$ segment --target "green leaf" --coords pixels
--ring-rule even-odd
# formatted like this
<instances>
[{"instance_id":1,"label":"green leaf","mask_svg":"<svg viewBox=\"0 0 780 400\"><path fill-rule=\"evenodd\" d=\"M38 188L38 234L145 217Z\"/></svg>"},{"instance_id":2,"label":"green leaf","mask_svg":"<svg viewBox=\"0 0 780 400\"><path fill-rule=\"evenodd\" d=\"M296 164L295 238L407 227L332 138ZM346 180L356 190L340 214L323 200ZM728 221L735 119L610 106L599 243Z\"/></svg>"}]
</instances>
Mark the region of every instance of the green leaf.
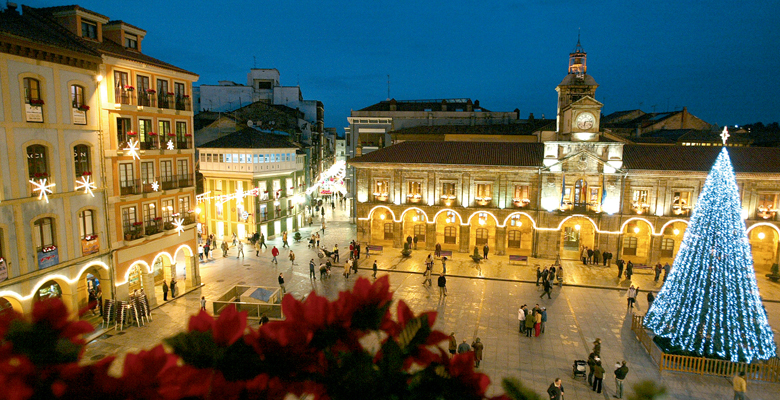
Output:
<instances>
[{"instance_id":1,"label":"green leaf","mask_svg":"<svg viewBox=\"0 0 780 400\"><path fill-rule=\"evenodd\" d=\"M502 382L502 386L507 396L514 400L542 400L542 397L532 390L524 386L518 379L514 378L505 378Z\"/></svg>"},{"instance_id":2,"label":"green leaf","mask_svg":"<svg viewBox=\"0 0 780 400\"><path fill-rule=\"evenodd\" d=\"M659 400L665 398L666 392L666 388L652 381L647 380L638 383L633 386L634 394L628 396L628 400Z\"/></svg>"},{"instance_id":3,"label":"green leaf","mask_svg":"<svg viewBox=\"0 0 780 400\"><path fill-rule=\"evenodd\" d=\"M210 332L205 332L191 331L193 332L180 333L170 338L164 339L164 342L172 348L174 353L181 357L184 362L198 368L212 368L217 366L217 361L223 357L225 350L216 344Z\"/></svg>"},{"instance_id":4,"label":"green leaf","mask_svg":"<svg viewBox=\"0 0 780 400\"><path fill-rule=\"evenodd\" d=\"M405 355L409 355L415 351L417 347L425 344L431 331L428 321L428 317L424 314L409 321L399 335L399 339L398 343Z\"/></svg>"}]
</instances>

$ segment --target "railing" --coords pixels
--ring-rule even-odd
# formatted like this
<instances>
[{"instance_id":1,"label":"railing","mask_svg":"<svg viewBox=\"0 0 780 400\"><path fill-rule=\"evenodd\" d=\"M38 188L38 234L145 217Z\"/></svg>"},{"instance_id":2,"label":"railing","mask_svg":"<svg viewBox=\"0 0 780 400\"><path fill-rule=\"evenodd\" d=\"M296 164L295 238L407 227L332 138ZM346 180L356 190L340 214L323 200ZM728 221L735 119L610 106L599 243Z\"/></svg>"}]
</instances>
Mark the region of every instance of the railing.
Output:
<instances>
[{"instance_id":1,"label":"railing","mask_svg":"<svg viewBox=\"0 0 780 400\"><path fill-rule=\"evenodd\" d=\"M159 93L157 96L157 100L159 107L159 108L172 109L174 108L174 99L173 95L168 95L165 93Z\"/></svg>"},{"instance_id":2,"label":"railing","mask_svg":"<svg viewBox=\"0 0 780 400\"><path fill-rule=\"evenodd\" d=\"M177 186L180 188L184 188L193 186L193 179L191 175L187 174L177 175Z\"/></svg>"},{"instance_id":3,"label":"railing","mask_svg":"<svg viewBox=\"0 0 780 400\"><path fill-rule=\"evenodd\" d=\"M134 103L135 97L134 91L125 90L125 89L117 87L115 90L115 103L127 105L131 105Z\"/></svg>"},{"instance_id":4,"label":"railing","mask_svg":"<svg viewBox=\"0 0 780 400\"><path fill-rule=\"evenodd\" d=\"M184 136L186 137L177 137L176 144L176 148L179 149L191 149L192 147L192 142L190 137Z\"/></svg>"},{"instance_id":5,"label":"railing","mask_svg":"<svg viewBox=\"0 0 780 400\"><path fill-rule=\"evenodd\" d=\"M161 230L161 221L157 221L151 220L149 221L145 221L144 226L145 226L145 230L144 231L147 236L156 234L160 232Z\"/></svg>"},{"instance_id":6,"label":"railing","mask_svg":"<svg viewBox=\"0 0 780 400\"><path fill-rule=\"evenodd\" d=\"M194 224L197 222L197 218L195 213L185 213L184 217L183 218L183 224L185 225L189 225Z\"/></svg>"},{"instance_id":7,"label":"railing","mask_svg":"<svg viewBox=\"0 0 780 400\"><path fill-rule=\"evenodd\" d=\"M141 189L143 193L151 193L155 191L153 187L153 181L150 181L142 180L141 185Z\"/></svg>"},{"instance_id":8,"label":"railing","mask_svg":"<svg viewBox=\"0 0 780 400\"><path fill-rule=\"evenodd\" d=\"M749 363L690 356L666 354L655 344L643 326L643 315L634 315L632 319L632 330L658 366L660 371L668 371L694 373L702 375L709 375L725 377L731 377L743 371L748 379L770 382L780 382L780 359L775 357L766 361L759 360Z\"/></svg>"},{"instance_id":9,"label":"railing","mask_svg":"<svg viewBox=\"0 0 780 400\"><path fill-rule=\"evenodd\" d=\"M158 149L159 147L157 136L151 136L147 134L145 140L140 142L139 144L139 148L143 150L145 150Z\"/></svg>"},{"instance_id":10,"label":"railing","mask_svg":"<svg viewBox=\"0 0 780 400\"><path fill-rule=\"evenodd\" d=\"M162 190L168 190L177 188L177 180L175 176L168 176L166 177L161 177L160 182L160 186Z\"/></svg>"},{"instance_id":11,"label":"railing","mask_svg":"<svg viewBox=\"0 0 780 400\"><path fill-rule=\"evenodd\" d=\"M160 188L163 190L167 190L179 188L183 188L190 187L194 185L194 181L191 175L187 174L181 174L183 175L178 175L163 177L160 178Z\"/></svg>"},{"instance_id":12,"label":"railing","mask_svg":"<svg viewBox=\"0 0 780 400\"><path fill-rule=\"evenodd\" d=\"M189 97L177 96L175 102L175 106L176 110L192 111L191 110L191 102Z\"/></svg>"},{"instance_id":13,"label":"railing","mask_svg":"<svg viewBox=\"0 0 780 400\"><path fill-rule=\"evenodd\" d=\"M120 180L120 195L132 195L141 193L140 180L138 179L131 180L125 180L127 181Z\"/></svg>"},{"instance_id":14,"label":"railing","mask_svg":"<svg viewBox=\"0 0 780 400\"><path fill-rule=\"evenodd\" d=\"M156 107L157 102L157 98L156 94L148 93L141 91L138 95L138 106Z\"/></svg>"}]
</instances>

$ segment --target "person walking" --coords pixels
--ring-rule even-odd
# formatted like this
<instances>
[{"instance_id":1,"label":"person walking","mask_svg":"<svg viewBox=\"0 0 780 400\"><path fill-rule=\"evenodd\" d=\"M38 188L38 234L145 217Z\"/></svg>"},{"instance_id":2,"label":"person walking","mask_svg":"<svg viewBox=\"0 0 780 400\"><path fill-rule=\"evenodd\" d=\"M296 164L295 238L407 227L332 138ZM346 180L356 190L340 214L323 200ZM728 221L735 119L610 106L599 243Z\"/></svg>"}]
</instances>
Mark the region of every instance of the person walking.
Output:
<instances>
[{"instance_id":1,"label":"person walking","mask_svg":"<svg viewBox=\"0 0 780 400\"><path fill-rule=\"evenodd\" d=\"M636 302L636 298L638 293L638 288L635 288L634 285L631 285L627 292L627 312L629 309L633 309L634 303Z\"/></svg>"},{"instance_id":2,"label":"person walking","mask_svg":"<svg viewBox=\"0 0 780 400\"><path fill-rule=\"evenodd\" d=\"M623 395L623 383L626 377L629 370L626 364L625 360L621 363L616 364L617 369L614 372L615 377L616 389L615 388L616 393L613 397L621 399Z\"/></svg>"},{"instance_id":3,"label":"person walking","mask_svg":"<svg viewBox=\"0 0 780 400\"><path fill-rule=\"evenodd\" d=\"M546 281L549 275L549 270L545 267L546 268L542 270L542 284Z\"/></svg>"},{"instance_id":4,"label":"person walking","mask_svg":"<svg viewBox=\"0 0 780 400\"><path fill-rule=\"evenodd\" d=\"M555 266L550 266L549 269L549 275L548 280L550 281L551 285L554 284L557 270L556 270Z\"/></svg>"},{"instance_id":5,"label":"person walking","mask_svg":"<svg viewBox=\"0 0 780 400\"><path fill-rule=\"evenodd\" d=\"M734 377L733 382L734 400L745 400L746 388L745 371L740 371L738 375Z\"/></svg>"},{"instance_id":6,"label":"person walking","mask_svg":"<svg viewBox=\"0 0 780 400\"><path fill-rule=\"evenodd\" d=\"M333 252L333 256L334 262L339 262L339 253L338 244L334 244Z\"/></svg>"},{"instance_id":7,"label":"person walking","mask_svg":"<svg viewBox=\"0 0 780 400\"><path fill-rule=\"evenodd\" d=\"M419 240L417 235L415 234L413 238L413 242L414 250L417 250L418 240Z\"/></svg>"},{"instance_id":8,"label":"person walking","mask_svg":"<svg viewBox=\"0 0 780 400\"><path fill-rule=\"evenodd\" d=\"M580 253L580 259L582 260L583 264L583 265L587 265L587 257L588 247L584 245Z\"/></svg>"},{"instance_id":9,"label":"person walking","mask_svg":"<svg viewBox=\"0 0 780 400\"><path fill-rule=\"evenodd\" d=\"M279 251L274 245L271 251L271 253L273 258L272 262L275 264L278 264L277 257L279 255Z\"/></svg>"},{"instance_id":10,"label":"person walking","mask_svg":"<svg viewBox=\"0 0 780 400\"><path fill-rule=\"evenodd\" d=\"M169 289L168 285L166 281L163 281L163 283L162 288L164 301L167 301L167 298Z\"/></svg>"},{"instance_id":11,"label":"person walking","mask_svg":"<svg viewBox=\"0 0 780 400\"><path fill-rule=\"evenodd\" d=\"M561 286L562 288L563 280L563 267L561 266L559 266L557 272L557 279L559 286Z\"/></svg>"},{"instance_id":12,"label":"person walking","mask_svg":"<svg viewBox=\"0 0 780 400\"><path fill-rule=\"evenodd\" d=\"M475 367L478 368L481 361L483 357L483 352L484 346L479 337L477 337L473 343L472 342L471 346L474 352Z\"/></svg>"},{"instance_id":13,"label":"person walking","mask_svg":"<svg viewBox=\"0 0 780 400\"><path fill-rule=\"evenodd\" d=\"M648 291L647 298L648 306L647 310L649 310L652 305L655 298L655 297L653 293L654 292Z\"/></svg>"},{"instance_id":14,"label":"person walking","mask_svg":"<svg viewBox=\"0 0 780 400\"><path fill-rule=\"evenodd\" d=\"M485 244L483 247L483 258L487 260L488 258L489 251L489 247L488 244Z\"/></svg>"},{"instance_id":15,"label":"person walking","mask_svg":"<svg viewBox=\"0 0 780 400\"><path fill-rule=\"evenodd\" d=\"M172 299L176 297L176 285L177 283L175 278L171 278L170 285L170 290Z\"/></svg>"},{"instance_id":16,"label":"person walking","mask_svg":"<svg viewBox=\"0 0 780 400\"><path fill-rule=\"evenodd\" d=\"M205 244L203 247L204 254L206 262L209 258L209 254L211 250L210 246L211 242L210 239L207 239Z\"/></svg>"},{"instance_id":17,"label":"person walking","mask_svg":"<svg viewBox=\"0 0 780 400\"><path fill-rule=\"evenodd\" d=\"M592 262L594 251L594 250L589 248L587 251L587 264L591 264Z\"/></svg>"},{"instance_id":18,"label":"person walking","mask_svg":"<svg viewBox=\"0 0 780 400\"><path fill-rule=\"evenodd\" d=\"M446 289L446 279L444 274L442 272L439 277L437 281L440 296L439 297L440 301L442 298L442 296L447 296Z\"/></svg>"},{"instance_id":19,"label":"person walking","mask_svg":"<svg viewBox=\"0 0 780 400\"><path fill-rule=\"evenodd\" d=\"M457 351L458 354L463 354L468 352L471 351L471 348L467 342L466 339L463 339L462 343L458 346Z\"/></svg>"},{"instance_id":20,"label":"person walking","mask_svg":"<svg viewBox=\"0 0 780 400\"><path fill-rule=\"evenodd\" d=\"M378 269L377 265L377 261L375 260L372 267L373 273L373 278L376 278L377 273Z\"/></svg>"},{"instance_id":21,"label":"person walking","mask_svg":"<svg viewBox=\"0 0 780 400\"><path fill-rule=\"evenodd\" d=\"M595 352L591 352L588 357L587 363L589 368L588 376L587 377L588 385L592 387L593 383L594 370L598 357Z\"/></svg>"},{"instance_id":22,"label":"person walking","mask_svg":"<svg viewBox=\"0 0 780 400\"><path fill-rule=\"evenodd\" d=\"M436 243L435 248L435 253L434 251L435 257L440 258L441 256L441 249L442 251L441 245L440 243Z\"/></svg>"},{"instance_id":23,"label":"person walking","mask_svg":"<svg viewBox=\"0 0 780 400\"><path fill-rule=\"evenodd\" d=\"M240 256L240 258L244 258L244 243L241 241L239 241L237 245L238 251L237 256L237 260Z\"/></svg>"},{"instance_id":24,"label":"person walking","mask_svg":"<svg viewBox=\"0 0 780 400\"><path fill-rule=\"evenodd\" d=\"M316 265L313 258L312 258L309 263L310 277L311 279L316 280L315 267Z\"/></svg>"},{"instance_id":25,"label":"person walking","mask_svg":"<svg viewBox=\"0 0 780 400\"><path fill-rule=\"evenodd\" d=\"M658 282L659 278L663 268L662 267L662 266L659 261L659 263L656 264L654 268L655 275L654 276L654 281L657 282Z\"/></svg>"},{"instance_id":26,"label":"person walking","mask_svg":"<svg viewBox=\"0 0 780 400\"><path fill-rule=\"evenodd\" d=\"M539 282L542 276L541 268L538 266L537 265L536 276L536 285L537 287L541 284Z\"/></svg>"},{"instance_id":27,"label":"person walking","mask_svg":"<svg viewBox=\"0 0 780 400\"><path fill-rule=\"evenodd\" d=\"M286 293L285 282L283 275L283 273L280 273L278 277L278 282L282 291L283 296Z\"/></svg>"},{"instance_id":28,"label":"person walking","mask_svg":"<svg viewBox=\"0 0 780 400\"><path fill-rule=\"evenodd\" d=\"M600 338L596 338L594 342L593 341L594 346L592 351L598 359L599 356L600 358L601 342Z\"/></svg>"},{"instance_id":29,"label":"person walking","mask_svg":"<svg viewBox=\"0 0 780 400\"><path fill-rule=\"evenodd\" d=\"M356 252L356 259L360 259L361 247L361 246L360 242L356 242L355 250Z\"/></svg>"},{"instance_id":30,"label":"person walking","mask_svg":"<svg viewBox=\"0 0 780 400\"><path fill-rule=\"evenodd\" d=\"M456 341L454 332L452 332L449 337L449 351L452 355L456 354L457 348L457 341Z\"/></svg>"},{"instance_id":31,"label":"person walking","mask_svg":"<svg viewBox=\"0 0 780 400\"><path fill-rule=\"evenodd\" d=\"M622 259L618 259L617 261L616 259L616 265L618 269L618 279L622 278L623 271L624 267L624 262Z\"/></svg>"},{"instance_id":32,"label":"person walking","mask_svg":"<svg viewBox=\"0 0 780 400\"><path fill-rule=\"evenodd\" d=\"M267 250L267 246L265 242L265 237L263 233L261 233L259 239L260 247L265 247Z\"/></svg>"},{"instance_id":33,"label":"person walking","mask_svg":"<svg viewBox=\"0 0 780 400\"><path fill-rule=\"evenodd\" d=\"M541 318L542 316L541 323L541 333L544 333L545 331L545 327L547 320L547 314L546 309L547 308L543 307L541 309Z\"/></svg>"},{"instance_id":34,"label":"person walking","mask_svg":"<svg viewBox=\"0 0 780 400\"><path fill-rule=\"evenodd\" d=\"M632 261L629 260L627 264L626 265L625 273L626 277L626 279L631 280L631 276L633 275L633 265Z\"/></svg>"},{"instance_id":35,"label":"person walking","mask_svg":"<svg viewBox=\"0 0 780 400\"><path fill-rule=\"evenodd\" d=\"M442 273L445 274L446 274L446 263L448 259L446 256L441 258L442 266Z\"/></svg>"},{"instance_id":36,"label":"person walking","mask_svg":"<svg viewBox=\"0 0 780 400\"><path fill-rule=\"evenodd\" d=\"M525 321L525 327L526 337L532 337L532 334L534 330L534 328L536 317L536 312L532 310L531 314L527 315Z\"/></svg>"},{"instance_id":37,"label":"person walking","mask_svg":"<svg viewBox=\"0 0 780 400\"><path fill-rule=\"evenodd\" d=\"M283 248L289 248L288 239L288 235L287 231L283 231L282 236Z\"/></svg>"},{"instance_id":38,"label":"person walking","mask_svg":"<svg viewBox=\"0 0 780 400\"><path fill-rule=\"evenodd\" d=\"M291 262L291 265L295 265L295 255L294 251L290 250L288 256Z\"/></svg>"},{"instance_id":39,"label":"person walking","mask_svg":"<svg viewBox=\"0 0 780 400\"><path fill-rule=\"evenodd\" d=\"M544 292L540 295L540 298L544 298L542 297L546 294L548 297L548 299L551 299L551 291L552 287L551 284L549 280L544 280L543 283Z\"/></svg>"},{"instance_id":40,"label":"person walking","mask_svg":"<svg viewBox=\"0 0 780 400\"><path fill-rule=\"evenodd\" d=\"M351 271L351 265L352 259L348 260L344 263L344 269L343 276L344 274L345 279L348 279Z\"/></svg>"},{"instance_id":41,"label":"person walking","mask_svg":"<svg viewBox=\"0 0 780 400\"><path fill-rule=\"evenodd\" d=\"M667 279L669 272L670 274L671 267L667 261L663 267L664 273L663 277L663 281L664 283Z\"/></svg>"},{"instance_id":42,"label":"person walking","mask_svg":"<svg viewBox=\"0 0 780 400\"><path fill-rule=\"evenodd\" d=\"M518 310L519 331L520 333L524 333L525 331L525 324L526 314L524 309L526 305L522 305Z\"/></svg>"},{"instance_id":43,"label":"person walking","mask_svg":"<svg viewBox=\"0 0 780 400\"><path fill-rule=\"evenodd\" d=\"M594 374L593 385L592 390L598 393L602 393L603 379L605 371L601 364L601 360L597 360L594 369Z\"/></svg>"},{"instance_id":44,"label":"person walking","mask_svg":"<svg viewBox=\"0 0 780 400\"><path fill-rule=\"evenodd\" d=\"M261 248L261 246L259 240L255 242L254 247L256 251L256 256L259 257L259 252Z\"/></svg>"},{"instance_id":45,"label":"person walking","mask_svg":"<svg viewBox=\"0 0 780 400\"><path fill-rule=\"evenodd\" d=\"M563 400L563 394L564 392L561 380L560 378L556 378L552 384L548 387L547 392L551 400Z\"/></svg>"},{"instance_id":46,"label":"person walking","mask_svg":"<svg viewBox=\"0 0 780 400\"><path fill-rule=\"evenodd\" d=\"M426 269L424 272L423 277L424 275L424 281L421 283L425 286L427 282L428 287L432 285L432 269L428 266L426 264Z\"/></svg>"},{"instance_id":47,"label":"person walking","mask_svg":"<svg viewBox=\"0 0 780 400\"><path fill-rule=\"evenodd\" d=\"M200 300L200 304L201 304L200 310L205 311L206 311L206 301L205 296L202 296Z\"/></svg>"},{"instance_id":48,"label":"person walking","mask_svg":"<svg viewBox=\"0 0 780 400\"><path fill-rule=\"evenodd\" d=\"M227 257L228 249L229 251L229 246L227 242L228 241L223 241L221 248L222 248L223 254L223 258Z\"/></svg>"},{"instance_id":49,"label":"person walking","mask_svg":"<svg viewBox=\"0 0 780 400\"><path fill-rule=\"evenodd\" d=\"M319 233L316 233L316 245L318 249L320 246L320 237Z\"/></svg>"}]
</instances>

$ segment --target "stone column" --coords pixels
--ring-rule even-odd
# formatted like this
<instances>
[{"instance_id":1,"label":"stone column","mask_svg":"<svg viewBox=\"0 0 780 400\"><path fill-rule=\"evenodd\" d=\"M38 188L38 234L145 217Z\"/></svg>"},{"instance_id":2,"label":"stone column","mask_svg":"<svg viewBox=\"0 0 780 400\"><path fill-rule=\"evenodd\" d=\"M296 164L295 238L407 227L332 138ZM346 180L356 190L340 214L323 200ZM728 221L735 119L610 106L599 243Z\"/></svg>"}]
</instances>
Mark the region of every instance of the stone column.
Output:
<instances>
[{"instance_id":1,"label":"stone column","mask_svg":"<svg viewBox=\"0 0 780 400\"><path fill-rule=\"evenodd\" d=\"M403 244L405 240L403 233L403 223L393 221L393 230L394 234L393 247L398 248L403 248Z\"/></svg>"},{"instance_id":2,"label":"stone column","mask_svg":"<svg viewBox=\"0 0 780 400\"><path fill-rule=\"evenodd\" d=\"M426 250L435 250L436 240L436 224L426 223Z\"/></svg>"},{"instance_id":3,"label":"stone column","mask_svg":"<svg viewBox=\"0 0 780 400\"><path fill-rule=\"evenodd\" d=\"M496 255L504 255L506 248L506 227L496 227L496 242L495 246L497 250L495 251Z\"/></svg>"},{"instance_id":4,"label":"stone column","mask_svg":"<svg viewBox=\"0 0 780 400\"><path fill-rule=\"evenodd\" d=\"M460 233L459 237L460 243L460 252L470 253L469 245L470 243L470 226L466 225L460 225Z\"/></svg>"}]
</instances>

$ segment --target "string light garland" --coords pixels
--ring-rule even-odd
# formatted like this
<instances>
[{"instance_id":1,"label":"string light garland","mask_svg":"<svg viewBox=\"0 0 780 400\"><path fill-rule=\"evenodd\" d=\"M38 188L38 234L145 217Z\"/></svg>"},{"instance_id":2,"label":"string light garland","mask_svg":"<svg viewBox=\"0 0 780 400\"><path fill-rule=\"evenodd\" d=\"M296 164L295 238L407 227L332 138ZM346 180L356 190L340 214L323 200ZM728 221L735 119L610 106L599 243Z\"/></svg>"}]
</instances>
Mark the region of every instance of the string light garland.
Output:
<instances>
[{"instance_id":1,"label":"string light garland","mask_svg":"<svg viewBox=\"0 0 780 400\"><path fill-rule=\"evenodd\" d=\"M344 185L344 179L346 175L346 165L345 161L341 160L335 163L327 170L321 173L317 183L306 189L306 194L310 194L319 187L321 194L330 194L334 192L338 192L346 196L347 191Z\"/></svg>"},{"instance_id":2,"label":"string light garland","mask_svg":"<svg viewBox=\"0 0 780 400\"><path fill-rule=\"evenodd\" d=\"M739 190L727 150L724 146L707 178L670 273L662 289L644 319L644 325L657 335L670 340L670 344L702 356L726 358L734 362L751 362L756 359L765 360L777 355L774 337L759 295L750 246L741 212Z\"/></svg>"}]
</instances>

